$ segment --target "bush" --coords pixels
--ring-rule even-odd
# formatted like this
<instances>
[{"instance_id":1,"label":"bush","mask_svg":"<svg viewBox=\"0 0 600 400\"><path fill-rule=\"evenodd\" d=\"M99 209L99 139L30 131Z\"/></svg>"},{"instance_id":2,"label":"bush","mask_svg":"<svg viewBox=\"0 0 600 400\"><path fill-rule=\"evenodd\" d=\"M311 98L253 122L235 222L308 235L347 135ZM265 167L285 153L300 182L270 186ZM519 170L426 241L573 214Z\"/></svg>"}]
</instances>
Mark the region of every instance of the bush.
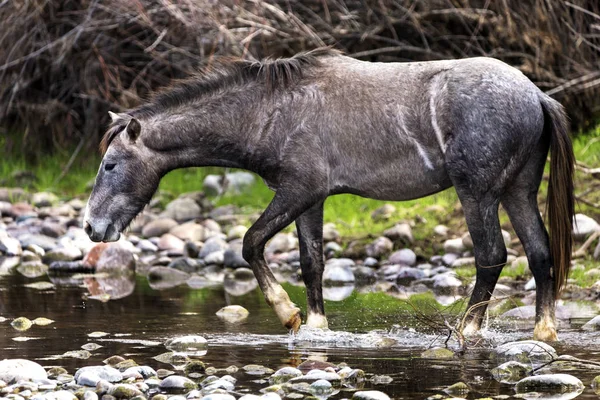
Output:
<instances>
[{"instance_id":1,"label":"bush","mask_svg":"<svg viewBox=\"0 0 600 400\"><path fill-rule=\"evenodd\" d=\"M232 55L246 58L279 57L325 45L332 45L352 56L371 61L406 61L483 56L499 58L519 68L543 90L548 91L565 104L575 126L583 127L592 122L599 105L600 61L600 4L594 0L574 0L567 2L552 0L440 0L424 1L402 0L252 0L198 1L171 0L22 0L1 2L0 7L0 125L5 131L4 147L11 152L22 146L28 150L64 149L79 144L79 149L96 145L108 121L107 111L128 108L137 104L151 91L195 70L218 55ZM17 140L6 132L24 132Z\"/></svg>"}]
</instances>

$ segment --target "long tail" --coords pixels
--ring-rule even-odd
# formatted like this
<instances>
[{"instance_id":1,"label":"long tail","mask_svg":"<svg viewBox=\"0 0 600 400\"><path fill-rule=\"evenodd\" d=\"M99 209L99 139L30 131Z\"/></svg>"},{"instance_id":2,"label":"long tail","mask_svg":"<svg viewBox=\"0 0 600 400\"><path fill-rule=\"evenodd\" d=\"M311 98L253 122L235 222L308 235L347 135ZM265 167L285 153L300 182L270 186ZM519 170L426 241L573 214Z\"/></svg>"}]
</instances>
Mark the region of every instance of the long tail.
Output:
<instances>
[{"instance_id":1,"label":"long tail","mask_svg":"<svg viewBox=\"0 0 600 400\"><path fill-rule=\"evenodd\" d=\"M551 151L550 172L548 190L547 207L550 236L550 251L553 262L554 273L555 295L557 299L563 287L565 286L570 268L572 247L572 230L574 211L574 187L573 180L575 159L567 125L567 116L561 104L543 93L540 98L545 117L545 129L551 134L550 153Z\"/></svg>"}]
</instances>

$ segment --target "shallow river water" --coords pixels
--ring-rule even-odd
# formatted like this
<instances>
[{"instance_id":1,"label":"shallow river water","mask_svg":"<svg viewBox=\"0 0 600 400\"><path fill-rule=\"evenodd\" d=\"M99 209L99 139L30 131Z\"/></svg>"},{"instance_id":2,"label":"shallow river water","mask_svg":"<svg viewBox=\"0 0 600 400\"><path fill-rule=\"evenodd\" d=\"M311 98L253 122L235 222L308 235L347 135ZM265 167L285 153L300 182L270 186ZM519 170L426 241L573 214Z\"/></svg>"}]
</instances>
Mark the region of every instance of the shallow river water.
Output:
<instances>
[{"instance_id":1,"label":"shallow river water","mask_svg":"<svg viewBox=\"0 0 600 400\"><path fill-rule=\"evenodd\" d=\"M309 358L338 363L345 362L352 367L364 370L368 376L363 388L381 390L393 398L425 398L442 392L445 387L460 381L468 383L472 389L468 398L492 397L500 395L514 396L513 386L494 381L489 371L499 363L489 359L489 351L495 345L508 341L530 338L532 326L489 329L482 340L451 360L432 360L419 357L422 351L435 345L443 345L445 337L427 328L401 300L382 294L354 294L340 302L326 302L331 327L336 333L329 334L304 332L294 338L286 333L264 301L258 289L239 297L230 297L221 286L199 289L193 289L185 285L164 290L153 290L143 276L121 283L90 279L76 281L67 278L53 279L56 287L46 290L39 290L23 286L34 281L48 281L48 277L31 279L15 273L0 278L0 316L7 319L0 324L0 358L27 358L45 366L56 365L63 366L71 373L84 366L101 364L105 358L116 354L156 368L171 368L170 364L163 364L152 358L167 351L163 344L167 338L191 334L204 336L209 342L208 352L200 358L208 365L220 368L258 364L274 369L290 365L295 366ZM600 334L580 331L581 321L572 321L560 330L561 342L556 348L559 354L567 354L600 362ZM251 314L244 322L233 324L220 320L215 314L220 308L232 304L243 305ZM10 326L10 320L21 316L29 318L46 317L56 321L48 326L35 326L21 333ZM125 297L104 302L87 297L101 287L110 290L110 285L124 287ZM582 369L569 372L582 380L587 387L579 398L598 399L588 384L599 372ZM75 350L90 342L104 346L92 352L92 356L86 360L61 357L65 352ZM240 370L235 375L239 387L256 392L267 385ZM304 305L302 288L286 285L294 301ZM394 379L391 383L377 385L368 380L374 375L387 375ZM373 347L383 338L392 338L398 343L388 348ZM101 330L109 335L99 338L89 338L89 333ZM351 397L351 393L342 391L333 398Z\"/></svg>"}]
</instances>

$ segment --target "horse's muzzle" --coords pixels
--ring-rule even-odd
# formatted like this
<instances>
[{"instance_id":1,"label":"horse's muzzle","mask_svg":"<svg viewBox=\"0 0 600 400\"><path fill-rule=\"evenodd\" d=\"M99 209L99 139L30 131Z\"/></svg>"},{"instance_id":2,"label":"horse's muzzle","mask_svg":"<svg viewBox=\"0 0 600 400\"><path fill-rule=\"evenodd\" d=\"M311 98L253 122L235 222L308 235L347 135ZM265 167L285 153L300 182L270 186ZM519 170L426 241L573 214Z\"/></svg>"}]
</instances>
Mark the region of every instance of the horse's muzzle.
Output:
<instances>
[{"instance_id":1,"label":"horse's muzzle","mask_svg":"<svg viewBox=\"0 0 600 400\"><path fill-rule=\"evenodd\" d=\"M113 242L119 240L120 234L115 225L107 221L96 221L88 220L84 222L84 229L87 234L92 241L97 242Z\"/></svg>"}]
</instances>

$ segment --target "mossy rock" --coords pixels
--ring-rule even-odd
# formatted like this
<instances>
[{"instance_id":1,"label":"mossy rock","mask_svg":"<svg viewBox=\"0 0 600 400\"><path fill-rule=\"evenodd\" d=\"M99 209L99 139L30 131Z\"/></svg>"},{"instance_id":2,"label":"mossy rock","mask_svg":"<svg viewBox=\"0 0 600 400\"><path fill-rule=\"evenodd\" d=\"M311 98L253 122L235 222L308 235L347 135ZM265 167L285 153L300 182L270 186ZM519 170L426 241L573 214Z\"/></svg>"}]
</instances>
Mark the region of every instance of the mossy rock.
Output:
<instances>
[{"instance_id":1,"label":"mossy rock","mask_svg":"<svg viewBox=\"0 0 600 400\"><path fill-rule=\"evenodd\" d=\"M421 357L423 358L432 359L450 359L454 357L454 353L450 350L445 348L437 347L436 348L432 348L425 351L421 353Z\"/></svg>"},{"instance_id":2,"label":"mossy rock","mask_svg":"<svg viewBox=\"0 0 600 400\"><path fill-rule=\"evenodd\" d=\"M205 365L202 361L194 360L196 361L192 361L185 366L184 371L185 375L188 376L191 374L202 374L204 373L206 369Z\"/></svg>"},{"instance_id":3,"label":"mossy rock","mask_svg":"<svg viewBox=\"0 0 600 400\"><path fill-rule=\"evenodd\" d=\"M463 382L458 382L450 386L443 390L447 393L453 395L463 396L469 393L470 389L468 385Z\"/></svg>"}]
</instances>

